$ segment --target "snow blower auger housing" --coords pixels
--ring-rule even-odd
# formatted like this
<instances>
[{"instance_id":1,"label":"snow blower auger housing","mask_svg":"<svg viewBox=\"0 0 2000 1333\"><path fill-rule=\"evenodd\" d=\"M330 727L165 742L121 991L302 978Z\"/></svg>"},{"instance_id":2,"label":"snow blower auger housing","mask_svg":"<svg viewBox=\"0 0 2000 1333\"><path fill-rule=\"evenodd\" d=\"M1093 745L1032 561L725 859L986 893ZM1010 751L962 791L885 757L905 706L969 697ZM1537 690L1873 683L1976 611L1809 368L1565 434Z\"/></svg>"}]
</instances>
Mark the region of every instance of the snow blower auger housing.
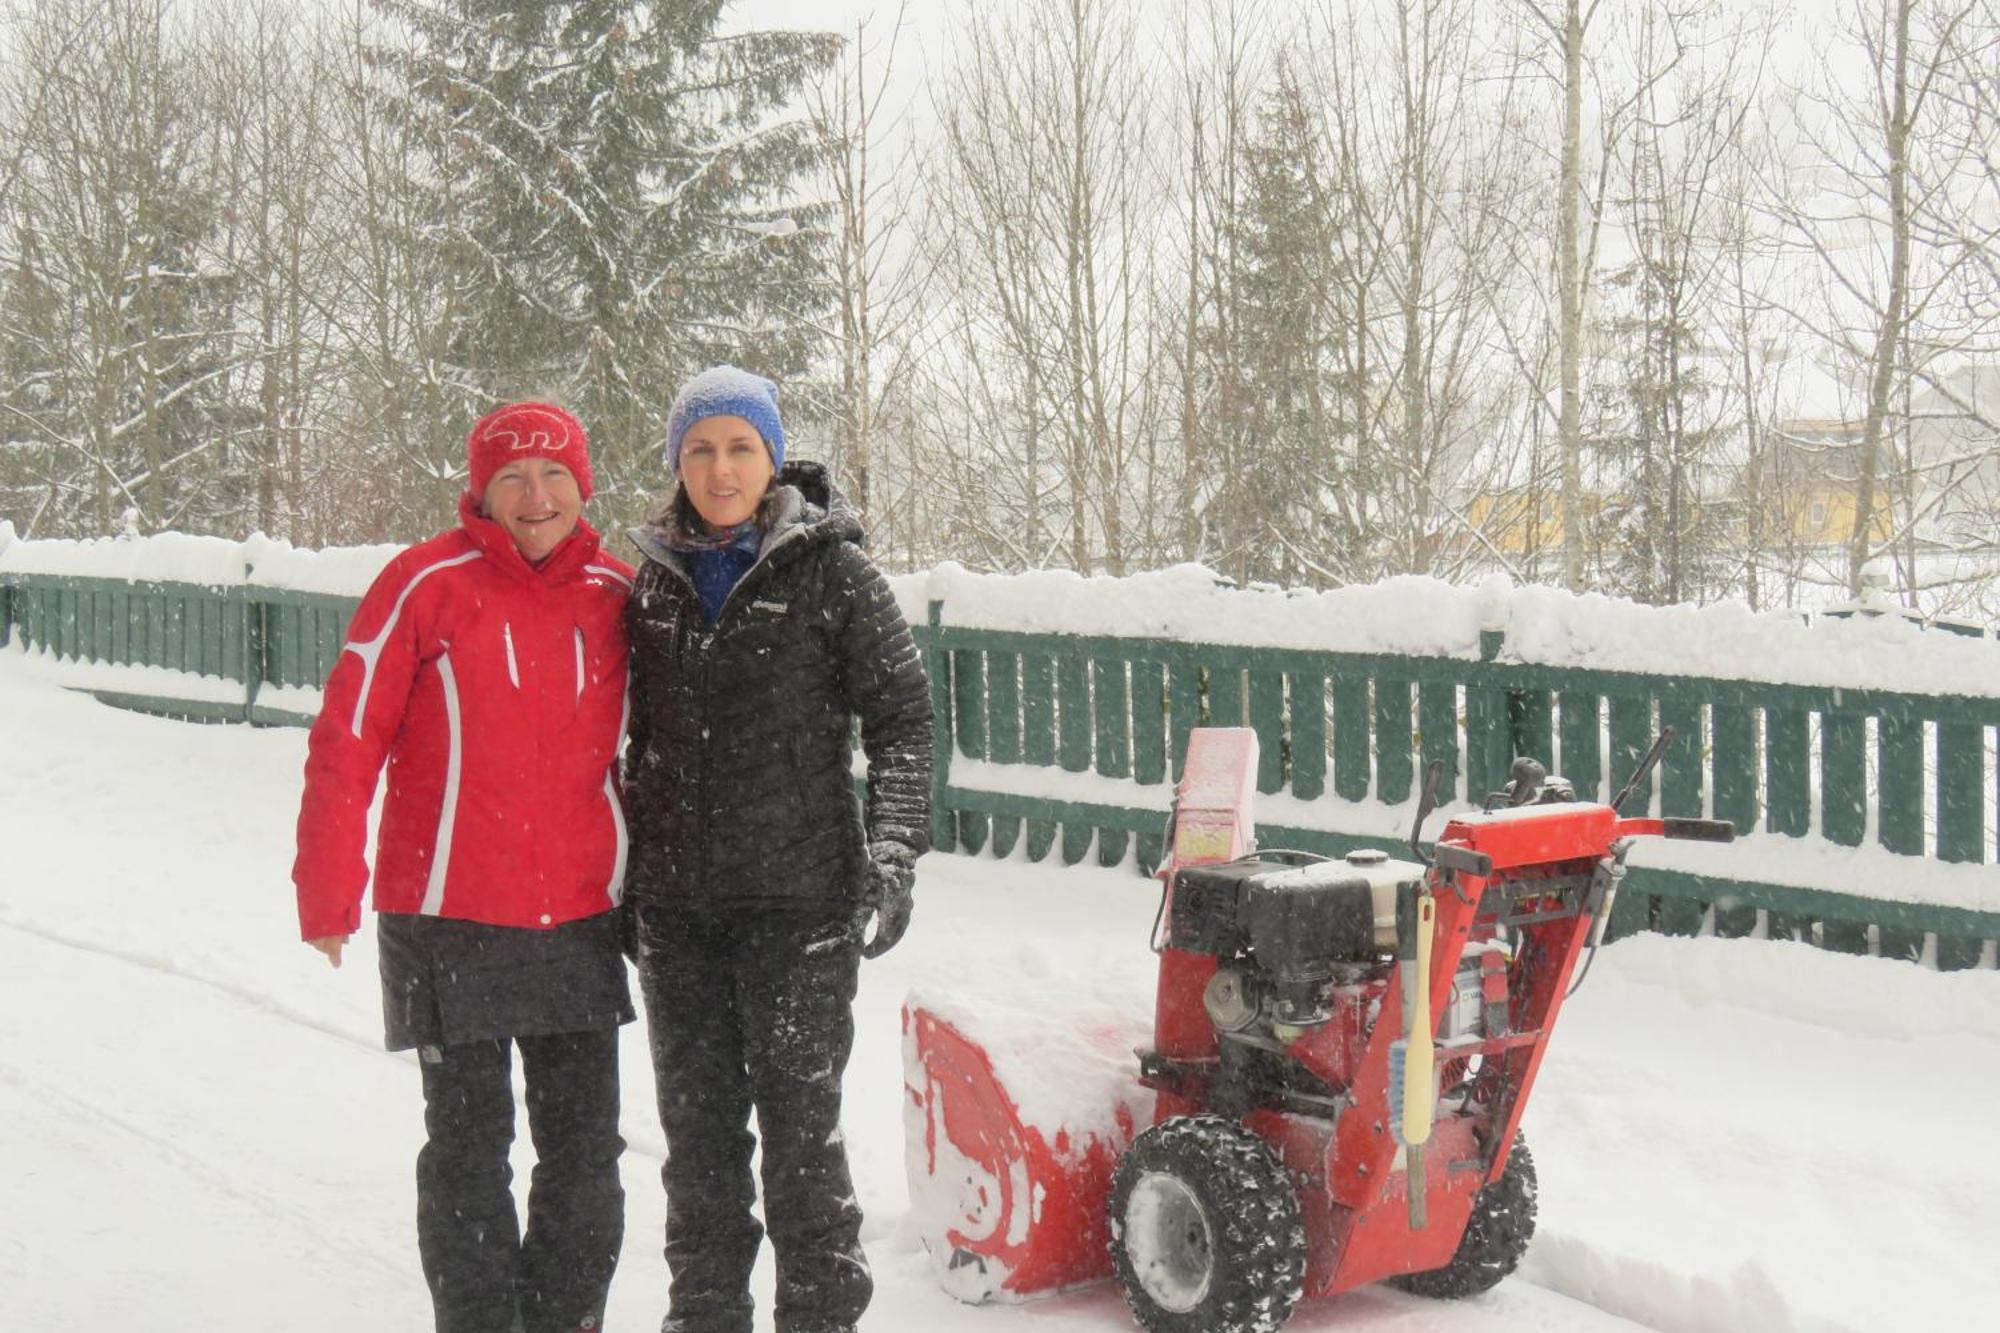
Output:
<instances>
[{"instance_id":1,"label":"snow blower auger housing","mask_svg":"<svg viewBox=\"0 0 2000 1333\"><path fill-rule=\"evenodd\" d=\"M1045 1150L995 1155L991 1132L974 1149L991 1179L1009 1178L1033 1206L1014 1222L1015 1253L1064 1257L1058 1282L955 1295L1021 1295L1114 1271L1140 1324L1154 1333L1272 1333L1300 1301L1383 1280L1441 1298L1482 1292L1513 1271L1533 1234L1536 1178L1519 1125L1555 1023L1587 952L1600 942L1633 839L1648 835L1730 840L1725 821L1622 818L1617 808L1664 751L1667 733L1613 803L1582 802L1532 759L1517 760L1509 789L1449 821L1426 857L1413 830L1407 859L1366 848L1339 860L1251 848L1249 813L1256 738L1245 729L1195 731L1177 801L1155 950L1159 957L1152 1040L1138 1050L1138 1082L1154 1094L1150 1114L1096 1116L1093 1133L1011 1123L1012 1134ZM905 1031L934 1030L909 1042L913 1199L923 1160L913 1136L961 1133L969 1118L1006 1122L1014 1103L989 1065L975 1090L931 1015L913 1006ZM946 1269L988 1262L979 1240L927 1223L924 1238ZM1104 1225L1077 1222L1067 1205L1102 1198ZM1431 769L1417 819L1418 830L1435 804L1440 768ZM948 1085L962 1096L958 1108L941 1106L936 1090Z\"/></svg>"}]
</instances>

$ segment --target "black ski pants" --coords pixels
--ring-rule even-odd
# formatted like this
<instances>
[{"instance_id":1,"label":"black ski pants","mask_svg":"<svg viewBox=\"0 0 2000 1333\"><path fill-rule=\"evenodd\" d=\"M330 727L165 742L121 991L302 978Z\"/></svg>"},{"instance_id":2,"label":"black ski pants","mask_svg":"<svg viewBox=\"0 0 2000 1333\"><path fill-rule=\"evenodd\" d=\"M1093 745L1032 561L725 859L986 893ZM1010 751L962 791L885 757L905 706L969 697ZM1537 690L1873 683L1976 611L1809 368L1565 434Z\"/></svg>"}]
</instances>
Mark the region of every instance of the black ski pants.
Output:
<instances>
[{"instance_id":1,"label":"black ski pants","mask_svg":"<svg viewBox=\"0 0 2000 1333\"><path fill-rule=\"evenodd\" d=\"M419 1047L428 1136L417 1162L417 1223L421 1261L433 1298L437 1333L572 1333L601 1327L606 1294L622 1246L624 1197L617 1164L625 1144L618 1130L617 1028ZM512 1193L509 1154L515 1131L510 1049L518 1044L522 1055L530 1133L538 1157L532 1175L525 1237L521 1232Z\"/></svg>"},{"instance_id":2,"label":"black ski pants","mask_svg":"<svg viewBox=\"0 0 2000 1333\"><path fill-rule=\"evenodd\" d=\"M776 1256L776 1333L841 1333L854 1329L873 1292L859 1236L861 1220L840 1131L841 1081L853 1044L859 949L849 914L738 907L711 911L645 907L639 910L638 966L668 1157L662 1173L667 1199L665 1255L671 1272L671 1308L661 1333L752 1333L750 1280L762 1234L768 1230ZM764 1224L753 1213L752 1157L761 1137ZM753 1109L759 1134L749 1130Z\"/></svg>"}]
</instances>

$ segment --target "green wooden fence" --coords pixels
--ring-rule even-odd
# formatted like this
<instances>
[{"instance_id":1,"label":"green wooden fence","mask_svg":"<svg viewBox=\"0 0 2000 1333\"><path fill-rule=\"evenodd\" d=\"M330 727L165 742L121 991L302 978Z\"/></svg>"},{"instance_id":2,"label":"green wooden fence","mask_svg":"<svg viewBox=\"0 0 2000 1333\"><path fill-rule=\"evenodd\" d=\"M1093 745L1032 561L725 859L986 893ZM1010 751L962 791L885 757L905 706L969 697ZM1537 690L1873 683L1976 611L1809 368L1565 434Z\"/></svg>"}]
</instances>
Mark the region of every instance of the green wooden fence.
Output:
<instances>
[{"instance_id":1,"label":"green wooden fence","mask_svg":"<svg viewBox=\"0 0 2000 1333\"><path fill-rule=\"evenodd\" d=\"M1727 817L1739 827L1856 848L1869 838L1917 862L1994 863L2000 818L1992 748L2000 736L2000 700L1569 669L1501 661L1502 636L1483 635L1481 660L1240 647L1163 640L1042 634L948 626L936 602L917 633L930 667L939 743L933 837L940 849L1059 858L1152 866L1161 856L1165 800L1193 726L1251 725L1260 737L1259 792L1312 804L1311 828L1260 818L1262 842L1337 855L1384 837L1335 829L1382 826L1367 807L1407 805L1431 759L1445 762L1445 794L1470 802L1503 785L1514 755L1543 757L1586 797L1608 798L1666 725L1677 737L1638 803L1655 797L1660 814ZM135 688L92 689L109 702L195 720L307 724L311 695L336 661L356 599L251 586L212 587L33 574L0 574L0 636L76 661L163 668L240 684L240 699L186 698L162 672ZM2000 936L2000 905L1984 910L1891 900L1858 883L1833 891L1640 867L1621 896L1616 929L1801 938L1830 949L1933 960L1943 969L1974 967ZM1095 775L1084 797L1018 794L953 779L955 756L1019 769L1026 791L1073 790L1032 770Z\"/></svg>"},{"instance_id":2,"label":"green wooden fence","mask_svg":"<svg viewBox=\"0 0 2000 1333\"><path fill-rule=\"evenodd\" d=\"M1501 635L1483 635L1481 661L1026 633L946 626L935 603L925 637L942 753L1159 785L1177 776L1189 729L1199 725L1250 725L1260 736L1259 792L1314 803L1313 828L1259 818L1260 841L1333 855L1386 841L1379 833L1338 833L1344 818L1377 829L1365 806L1409 804L1430 760L1445 763L1444 793L1470 803L1503 786L1515 755L1542 757L1584 796L1609 800L1665 726L1677 736L1656 773L1627 808L1656 800L1660 814L1730 818L1738 827L1859 847L1872 826L1882 848L1911 857L1984 864L1995 861L1992 742L2000 731L2000 699L1850 690L1549 667L1500 661ZM1835 891L1637 866L1626 881L1614 928L1798 938L1840 951L1935 961L1946 970L1976 966L2000 932L2000 905L1985 910L1886 900L1861 883ZM1163 801L1069 800L962 786L941 762L932 834L939 847L1006 855L1024 840L1030 855L1121 862L1131 848L1143 867L1162 853Z\"/></svg>"},{"instance_id":3,"label":"green wooden fence","mask_svg":"<svg viewBox=\"0 0 2000 1333\"><path fill-rule=\"evenodd\" d=\"M93 688L91 692L109 703L189 720L309 724L313 715L273 692L271 687L317 689L336 660L358 598L248 586L214 586L9 572L0 576L0 643L17 634L25 645L72 661L154 668L233 683L241 689L225 702L213 690L177 691L172 676L155 675L129 688Z\"/></svg>"}]
</instances>

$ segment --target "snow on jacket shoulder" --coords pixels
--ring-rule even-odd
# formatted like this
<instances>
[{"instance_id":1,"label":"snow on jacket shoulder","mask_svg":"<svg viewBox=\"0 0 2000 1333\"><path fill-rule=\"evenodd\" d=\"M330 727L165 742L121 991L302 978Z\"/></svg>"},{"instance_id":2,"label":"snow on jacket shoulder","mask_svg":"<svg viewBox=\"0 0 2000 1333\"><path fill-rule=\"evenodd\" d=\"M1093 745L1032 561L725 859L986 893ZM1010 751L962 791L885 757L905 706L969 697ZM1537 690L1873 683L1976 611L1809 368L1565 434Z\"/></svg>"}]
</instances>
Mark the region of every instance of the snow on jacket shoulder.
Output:
<instances>
[{"instance_id":1,"label":"snow on jacket shoulder","mask_svg":"<svg viewBox=\"0 0 2000 1333\"><path fill-rule=\"evenodd\" d=\"M384 761L389 772L377 843L373 900L378 911L434 915L507 926L549 927L609 910L621 896L627 840L614 770L625 723L628 654L622 616L634 571L601 550L599 535L585 524L537 570L526 563L500 526L476 514L468 497L460 501L461 526L402 552L376 579L357 610L310 738L294 871L302 939L342 936L357 930L368 871L364 855L369 810Z\"/></svg>"}]
</instances>

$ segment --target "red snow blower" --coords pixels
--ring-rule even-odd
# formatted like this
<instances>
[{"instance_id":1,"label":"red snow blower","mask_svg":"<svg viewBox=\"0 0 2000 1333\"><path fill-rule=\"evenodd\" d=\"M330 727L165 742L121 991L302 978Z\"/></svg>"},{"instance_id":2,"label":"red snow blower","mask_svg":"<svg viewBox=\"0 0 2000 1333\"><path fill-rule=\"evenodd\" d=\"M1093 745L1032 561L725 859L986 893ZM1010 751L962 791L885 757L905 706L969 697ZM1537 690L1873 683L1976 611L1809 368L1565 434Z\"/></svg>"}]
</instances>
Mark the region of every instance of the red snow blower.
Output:
<instances>
[{"instance_id":1,"label":"red snow blower","mask_svg":"<svg viewBox=\"0 0 2000 1333\"><path fill-rule=\"evenodd\" d=\"M1043 1022L1025 1050L1006 1049L1020 1022L982 1034L983 1009L913 996L904 1012L909 1170L914 1214L945 1288L963 1300L1022 1299L1116 1274L1139 1323L1155 1333L1272 1333L1299 1302L1384 1279L1425 1296L1460 1297L1489 1289L1515 1268L1534 1231L1534 1165L1518 1128L1555 1023L1585 954L1601 941L1631 843L1641 835L1731 840L1727 821L1620 817L1619 807L1658 761L1672 735L1665 732L1614 802L1582 802L1531 758L1516 760L1508 789L1448 823L1427 858L1417 836L1435 805L1443 765L1430 767L1407 860L1364 849L1337 860L1254 847L1250 817L1257 740L1244 728L1195 731L1177 794L1153 946L1160 959L1151 1040L1113 1073L1119 1025Z\"/></svg>"}]
</instances>

